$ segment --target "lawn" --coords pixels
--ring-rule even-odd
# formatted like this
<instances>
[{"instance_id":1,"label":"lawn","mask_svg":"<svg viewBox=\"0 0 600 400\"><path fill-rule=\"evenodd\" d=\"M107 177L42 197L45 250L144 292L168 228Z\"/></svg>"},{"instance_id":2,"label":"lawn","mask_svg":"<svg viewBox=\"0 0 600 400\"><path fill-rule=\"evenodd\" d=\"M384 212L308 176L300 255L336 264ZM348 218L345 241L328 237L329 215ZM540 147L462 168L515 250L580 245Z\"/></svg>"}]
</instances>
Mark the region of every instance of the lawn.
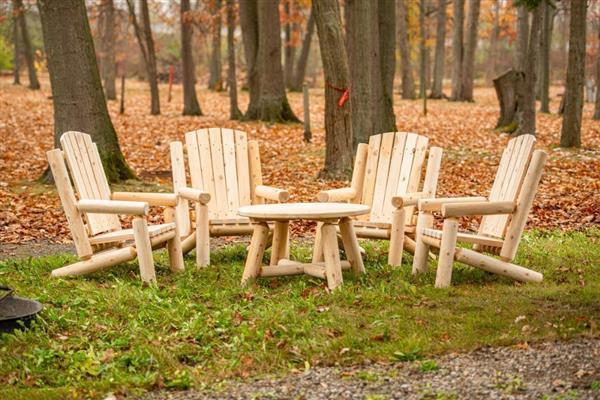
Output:
<instances>
[{"instance_id":1,"label":"lawn","mask_svg":"<svg viewBox=\"0 0 600 400\"><path fill-rule=\"evenodd\" d=\"M518 344L526 342L598 335L597 323L600 318L600 230L594 229L582 232L536 231L525 234L516 263L543 272L546 280L540 284L521 284L458 264L455 269L452 289L434 290L433 262L429 273L415 278L410 274L411 256L405 256L402 269L386 266L386 243L365 242L367 273L359 278L346 273L343 288L328 294L322 281L306 277L262 279L244 289L238 285L246 252L244 245L226 246L211 254L212 266L199 270L194 265L194 253L186 257L187 271L178 275L169 274L166 254L157 253L158 286L142 287L135 262L76 279L49 279L50 270L73 260L73 256L63 255L0 262L0 281L16 288L19 294L36 298L46 305L34 329L0 337L0 398L22 399L102 398L106 393L131 394L162 388L180 389L210 387L218 390L220 380L300 371L319 365L353 365L367 359L384 362L410 362L444 352L469 350L480 346ZM311 248L302 245L291 248L293 259L309 259Z\"/></svg>"}]
</instances>

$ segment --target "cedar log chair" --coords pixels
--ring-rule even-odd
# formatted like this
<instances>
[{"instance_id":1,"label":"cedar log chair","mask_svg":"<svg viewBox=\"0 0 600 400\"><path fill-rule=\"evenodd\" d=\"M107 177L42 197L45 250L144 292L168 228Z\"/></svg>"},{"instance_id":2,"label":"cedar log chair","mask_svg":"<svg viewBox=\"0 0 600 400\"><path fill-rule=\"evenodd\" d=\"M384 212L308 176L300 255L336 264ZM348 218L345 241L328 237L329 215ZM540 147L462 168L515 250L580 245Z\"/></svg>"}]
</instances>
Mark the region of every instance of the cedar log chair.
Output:
<instances>
[{"instance_id":1,"label":"cedar log chair","mask_svg":"<svg viewBox=\"0 0 600 400\"><path fill-rule=\"evenodd\" d=\"M540 179L547 155L543 150L533 151L535 139L534 135L523 135L510 140L503 154L489 197L470 197L422 199L418 202L419 213L417 226L416 247L413 262L413 273L423 272L427 270L427 258L430 246L439 249L439 255L435 286L439 288L447 287L451 284L452 267L454 260L498 274L522 281L531 282L540 282L543 278L542 274L511 263L515 256ZM477 234L458 232L458 217L483 216ZM432 229L434 211L440 213L444 219L442 231ZM455 247L457 242L473 244L473 249ZM499 255L500 259L484 254Z\"/></svg>"},{"instance_id":2,"label":"cedar log chair","mask_svg":"<svg viewBox=\"0 0 600 400\"><path fill-rule=\"evenodd\" d=\"M66 215L78 256L82 261L52 271L53 277L85 274L100 270L138 258L142 282L151 282L156 280L152 251L156 247L167 245L172 272L184 270L180 238L178 234L174 207L178 204L178 198L175 194L163 193L133 193L119 192L111 193L102 165L96 145L88 134L71 131L63 134L60 139L62 149L55 149L46 153L61 202ZM150 205L165 206L165 224L148 225L146 219ZM122 229L118 214L133 216L133 229ZM74 191L71 182L71 177L75 187Z\"/></svg>"},{"instance_id":3,"label":"cedar log chair","mask_svg":"<svg viewBox=\"0 0 600 400\"><path fill-rule=\"evenodd\" d=\"M196 245L198 266L206 266L210 264L209 250L209 237L251 235L254 228L249 218L241 217L236 213L240 206L265 203L265 201L286 202L289 198L289 192L285 190L263 185L258 142L247 139L247 134L242 131L223 128L209 128L185 133L186 149L192 188L203 190L211 195L206 208L198 204L195 211L195 224L193 228L188 203L181 200L176 209L184 254L188 252ZM183 145L180 141L170 143L171 158L174 190L178 194L190 189L187 187ZM276 240L288 241L287 225L276 231ZM289 249L286 243L285 250L285 258L289 258Z\"/></svg>"},{"instance_id":4,"label":"cedar log chair","mask_svg":"<svg viewBox=\"0 0 600 400\"><path fill-rule=\"evenodd\" d=\"M442 155L442 148L432 147L428 150L428 138L414 133L398 132L390 132L370 136L368 144L362 143L358 145L350 187L321 191L316 198L322 202L335 202L340 201L370 205L371 213L357 218L353 223L358 238L383 239L390 241L388 263L394 266L401 265L403 248L414 253L415 243L408 235L414 236L416 220L415 209L418 199L435 197ZM321 262L320 230L317 230L316 247L313 254L314 262ZM428 158L425 176L421 186L422 169L428 152Z\"/></svg>"}]
</instances>

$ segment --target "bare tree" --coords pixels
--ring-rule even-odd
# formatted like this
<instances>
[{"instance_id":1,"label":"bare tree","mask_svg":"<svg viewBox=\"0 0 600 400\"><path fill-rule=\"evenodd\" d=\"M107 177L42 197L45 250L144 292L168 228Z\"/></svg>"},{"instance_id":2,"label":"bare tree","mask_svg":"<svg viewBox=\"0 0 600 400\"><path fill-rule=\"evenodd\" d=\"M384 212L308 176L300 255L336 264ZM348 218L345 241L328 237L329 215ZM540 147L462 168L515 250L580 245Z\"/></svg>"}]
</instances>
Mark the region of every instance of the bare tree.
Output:
<instances>
[{"instance_id":1,"label":"bare tree","mask_svg":"<svg viewBox=\"0 0 600 400\"><path fill-rule=\"evenodd\" d=\"M192 35L193 33L192 20L190 12L190 0L181 0L180 9L181 39L181 52L182 64L183 86L183 96L184 102L183 115L203 115L198 101L195 88L196 79L192 48Z\"/></svg>"},{"instance_id":2,"label":"bare tree","mask_svg":"<svg viewBox=\"0 0 600 400\"><path fill-rule=\"evenodd\" d=\"M300 54L298 58L292 84L289 88L293 91L301 91L305 76L308 59L310 52L310 48L315 27L314 14L312 7L307 23L304 37L302 43Z\"/></svg>"},{"instance_id":3,"label":"bare tree","mask_svg":"<svg viewBox=\"0 0 600 400\"><path fill-rule=\"evenodd\" d=\"M426 15L427 12L426 7L426 0L419 0L419 52L420 59L419 70L419 88L420 98L424 100L423 107L425 116L427 112L426 105L427 71L426 69L428 61L427 56L427 49L426 44L427 38Z\"/></svg>"},{"instance_id":4,"label":"bare tree","mask_svg":"<svg viewBox=\"0 0 600 400\"><path fill-rule=\"evenodd\" d=\"M596 75L595 80L596 88L597 88L593 118L595 120L600 120L600 62L600 24L597 25L598 37L598 44L599 48L597 49L597 53L595 65L595 71Z\"/></svg>"},{"instance_id":5,"label":"bare tree","mask_svg":"<svg viewBox=\"0 0 600 400\"><path fill-rule=\"evenodd\" d=\"M222 26L221 17L221 0L211 0L211 12L213 16L212 33L212 45L209 68L209 77L208 88L212 90L218 91L222 90L222 74L221 51L221 30Z\"/></svg>"},{"instance_id":6,"label":"bare tree","mask_svg":"<svg viewBox=\"0 0 600 400\"><path fill-rule=\"evenodd\" d=\"M464 50L462 79L461 100L466 101L474 101L473 96L474 72L475 53L477 45L478 22L480 10L480 0L469 0L469 10L467 20L467 36Z\"/></svg>"},{"instance_id":7,"label":"bare tree","mask_svg":"<svg viewBox=\"0 0 600 400\"><path fill-rule=\"evenodd\" d=\"M433 83L430 95L430 98L439 99L444 97L443 88L444 69L445 49L446 23L446 16L447 12L446 10L447 0L439 0L438 2L436 36L436 43L434 60Z\"/></svg>"},{"instance_id":8,"label":"bare tree","mask_svg":"<svg viewBox=\"0 0 600 400\"><path fill-rule=\"evenodd\" d=\"M493 24L490 37L488 53L488 63L487 80L491 82L497 75L497 62L498 56L497 56L499 36L500 34L500 17L501 5L500 0L494 0L493 13Z\"/></svg>"},{"instance_id":9,"label":"bare tree","mask_svg":"<svg viewBox=\"0 0 600 400\"><path fill-rule=\"evenodd\" d=\"M234 120L238 120L242 118L242 114L238 107L237 92L236 67L234 35L235 27L235 9L234 0L226 0L226 13L227 35L227 45L228 67L228 83L230 102L230 119Z\"/></svg>"},{"instance_id":10,"label":"bare tree","mask_svg":"<svg viewBox=\"0 0 600 400\"><path fill-rule=\"evenodd\" d=\"M284 0L285 23L284 26L284 73L285 86L291 89L293 78L294 62L296 49L293 40L293 32L295 25L291 22L292 10L292 4L293 0Z\"/></svg>"},{"instance_id":11,"label":"bare tree","mask_svg":"<svg viewBox=\"0 0 600 400\"><path fill-rule=\"evenodd\" d=\"M396 125L395 116L393 108L393 85L395 72L396 34L395 5L394 0L379 0L378 7L378 27L379 55L380 78L382 87L381 94L377 107L378 111L378 117L381 123L376 129L382 131L396 131Z\"/></svg>"},{"instance_id":12,"label":"bare tree","mask_svg":"<svg viewBox=\"0 0 600 400\"><path fill-rule=\"evenodd\" d=\"M400 52L402 86L401 95L403 99L416 99L415 89L415 85L412 68L410 43L408 35L408 17L407 0L398 0L397 4L398 18L398 44Z\"/></svg>"},{"instance_id":13,"label":"bare tree","mask_svg":"<svg viewBox=\"0 0 600 400\"><path fill-rule=\"evenodd\" d=\"M40 89L40 85L35 67L34 60L33 51L29 36L29 34L25 16L25 10L22 0L13 0L13 10L16 14L19 23L20 37L27 65L29 81L29 89L36 90Z\"/></svg>"},{"instance_id":14,"label":"bare tree","mask_svg":"<svg viewBox=\"0 0 600 400\"><path fill-rule=\"evenodd\" d=\"M13 85L20 85L20 48L19 44L20 40L19 38L18 15L18 11L15 7L15 3L13 1L13 6L12 15L13 13L12 22L13 44L14 48L13 53Z\"/></svg>"},{"instance_id":15,"label":"bare tree","mask_svg":"<svg viewBox=\"0 0 600 400\"><path fill-rule=\"evenodd\" d=\"M464 0L453 0L453 16L454 22L452 42L453 55L452 62L452 87L450 99L452 101L460 101L462 97L462 83L463 61L463 47L464 25Z\"/></svg>"},{"instance_id":16,"label":"bare tree","mask_svg":"<svg viewBox=\"0 0 600 400\"><path fill-rule=\"evenodd\" d=\"M39 5L45 49L47 56L54 108L54 145L60 147L59 138L65 131L76 130L90 134L93 140L97 145L107 177L111 181L134 178L134 173L128 166L120 149L117 137L108 112L98 69L92 36L83 0L39 0ZM73 68L73 60L77 60L77 68ZM46 178L50 177L50 173L45 173Z\"/></svg>"},{"instance_id":17,"label":"bare tree","mask_svg":"<svg viewBox=\"0 0 600 400\"><path fill-rule=\"evenodd\" d=\"M569 27L569 46L568 61L565 96L564 94L565 104L561 132L560 147L581 147L581 126L584 96L585 71L586 23L587 1L581 1L571 1L570 6L571 17Z\"/></svg>"},{"instance_id":18,"label":"bare tree","mask_svg":"<svg viewBox=\"0 0 600 400\"><path fill-rule=\"evenodd\" d=\"M258 21L257 0L240 0L239 5L240 19L247 73L247 82L249 94L249 102L246 114L254 119L258 112L258 104L260 92L259 81L259 76L257 71L258 39L259 34L258 29Z\"/></svg>"},{"instance_id":19,"label":"bare tree","mask_svg":"<svg viewBox=\"0 0 600 400\"><path fill-rule=\"evenodd\" d=\"M525 4L517 5L517 36L516 43L515 66L518 71L524 71L526 67L526 61L529 37L529 13Z\"/></svg>"},{"instance_id":20,"label":"bare tree","mask_svg":"<svg viewBox=\"0 0 600 400\"><path fill-rule=\"evenodd\" d=\"M337 0L320 0L313 2L313 11L316 22L319 41L325 81L329 83L325 85L325 116L326 150L325 166L322 174L331 177L347 176L352 168L353 148L351 110L351 103L347 101L341 105L340 97L344 95L335 88L348 88L350 75L343 35L339 5Z\"/></svg>"},{"instance_id":21,"label":"bare tree","mask_svg":"<svg viewBox=\"0 0 600 400\"><path fill-rule=\"evenodd\" d=\"M145 64L147 77L150 88L151 96L151 114L156 115L160 114L160 106L156 58L150 22L149 12L147 0L139 0L139 6L141 13L143 28L138 24L135 8L132 0L127 0L127 3L131 19L143 59Z\"/></svg>"},{"instance_id":22,"label":"bare tree","mask_svg":"<svg viewBox=\"0 0 600 400\"><path fill-rule=\"evenodd\" d=\"M549 107L550 99L549 95L550 77L550 54L552 34L553 29L554 9L553 5L549 3L544 6L545 10L542 19L542 25L540 41L539 75L538 83L539 91L539 96L541 103L540 108L540 112L546 113L550 112Z\"/></svg>"},{"instance_id":23,"label":"bare tree","mask_svg":"<svg viewBox=\"0 0 600 400\"><path fill-rule=\"evenodd\" d=\"M115 84L116 76L115 45L115 12L113 0L102 0L99 6L98 29L100 35L99 46L99 55L100 71L106 97L109 100L116 100L116 88Z\"/></svg>"}]
</instances>

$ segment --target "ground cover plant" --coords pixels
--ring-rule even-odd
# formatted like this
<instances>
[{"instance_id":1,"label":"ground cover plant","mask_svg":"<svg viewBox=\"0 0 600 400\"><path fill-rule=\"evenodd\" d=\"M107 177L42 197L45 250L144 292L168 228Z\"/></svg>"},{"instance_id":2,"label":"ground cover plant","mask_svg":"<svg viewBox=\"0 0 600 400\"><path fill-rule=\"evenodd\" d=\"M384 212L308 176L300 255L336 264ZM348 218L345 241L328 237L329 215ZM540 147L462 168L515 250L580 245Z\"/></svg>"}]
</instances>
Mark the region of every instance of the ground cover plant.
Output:
<instances>
[{"instance_id":1,"label":"ground cover plant","mask_svg":"<svg viewBox=\"0 0 600 400\"><path fill-rule=\"evenodd\" d=\"M166 253L158 256L158 286L143 288L137 276L136 262L77 279L47 279L50 270L72 259L70 255L56 255L35 259L7 260L0 263L0 279L18 290L20 294L40 299L47 307L33 329L0 337L0 398L62 398L66 396L100 398L107 393L132 394L154 389L219 388L219 380L299 372L319 365L357 365L366 359L382 362L419 362L423 373L435 373L435 363L423 361L440 352L463 351L486 345L525 345L529 342L597 335L600 252L600 231L594 229L583 232L563 233L559 231L531 232L524 237L517 260L520 265L538 270L546 275L543 283L524 285L458 264L453 288L441 291L433 288L434 272L416 278L410 275L411 256L407 256L401 269L386 266L386 244L365 241L367 274L357 277L346 274L343 290L327 293L322 281L305 277L261 279L244 289L238 285L245 256L245 245L226 246L211 254L212 266L199 270L194 266L194 253L186 258L187 272L175 276L168 272ZM310 258L310 248L301 244L291 254L302 261Z\"/></svg>"}]
</instances>

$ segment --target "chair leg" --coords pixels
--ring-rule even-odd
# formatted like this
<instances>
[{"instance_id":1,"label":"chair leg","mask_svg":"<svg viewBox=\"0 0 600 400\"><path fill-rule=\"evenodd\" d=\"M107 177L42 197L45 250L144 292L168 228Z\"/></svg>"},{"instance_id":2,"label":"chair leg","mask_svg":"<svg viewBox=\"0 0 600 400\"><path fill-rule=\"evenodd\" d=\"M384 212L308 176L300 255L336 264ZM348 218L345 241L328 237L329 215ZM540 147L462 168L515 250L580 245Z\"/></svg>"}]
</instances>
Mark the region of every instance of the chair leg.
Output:
<instances>
[{"instance_id":1,"label":"chair leg","mask_svg":"<svg viewBox=\"0 0 600 400\"><path fill-rule=\"evenodd\" d=\"M136 248L140 271L142 281L145 283L154 282L156 281L156 277L152 253L151 242L149 236L146 219L138 217L133 219L133 229Z\"/></svg>"},{"instance_id":2,"label":"chair leg","mask_svg":"<svg viewBox=\"0 0 600 400\"><path fill-rule=\"evenodd\" d=\"M276 221L275 224L272 242L272 249L270 262L270 266L274 266L278 264L279 260L286 258L287 246L288 242L289 222L287 221Z\"/></svg>"},{"instance_id":3,"label":"chair leg","mask_svg":"<svg viewBox=\"0 0 600 400\"><path fill-rule=\"evenodd\" d=\"M342 242L347 258L350 263L354 273L356 274L365 273L365 269L357 239L355 234L352 220L349 218L344 218L340 220L339 225L341 234Z\"/></svg>"},{"instance_id":4,"label":"chair leg","mask_svg":"<svg viewBox=\"0 0 600 400\"><path fill-rule=\"evenodd\" d=\"M454 218L448 218L444 220L441 243L439 254L439 258L436 276L435 288L445 288L450 286L457 239L458 227L458 220Z\"/></svg>"},{"instance_id":5,"label":"chair leg","mask_svg":"<svg viewBox=\"0 0 600 400\"><path fill-rule=\"evenodd\" d=\"M322 253L325 260L325 268L328 287L330 290L334 290L341 285L343 281L341 265L335 225L327 222L321 226L323 249Z\"/></svg>"},{"instance_id":6,"label":"chair leg","mask_svg":"<svg viewBox=\"0 0 600 400\"><path fill-rule=\"evenodd\" d=\"M395 208L393 215L390 237L388 256L388 264L397 267L401 266L404 243L405 212L404 208Z\"/></svg>"},{"instance_id":7,"label":"chair leg","mask_svg":"<svg viewBox=\"0 0 600 400\"><path fill-rule=\"evenodd\" d=\"M184 271L185 268L181 243L181 239L179 236L178 228L176 234L172 239L167 241L167 247L169 256L170 264L170 268L172 272L179 272Z\"/></svg>"},{"instance_id":8,"label":"chair leg","mask_svg":"<svg viewBox=\"0 0 600 400\"><path fill-rule=\"evenodd\" d=\"M430 246L424 243L422 239L422 230L433 226L433 215L429 213L419 212L416 228L415 239L415 248L412 271L413 274L423 273L427 272L428 267L427 265L429 249Z\"/></svg>"},{"instance_id":9,"label":"chair leg","mask_svg":"<svg viewBox=\"0 0 600 400\"><path fill-rule=\"evenodd\" d=\"M266 246L269 230L269 226L263 222L255 224L250 246L241 282L242 285L246 284L249 279L258 277L261 269L262 260Z\"/></svg>"},{"instance_id":10,"label":"chair leg","mask_svg":"<svg viewBox=\"0 0 600 400\"><path fill-rule=\"evenodd\" d=\"M207 205L198 203L196 206L196 262L198 267L205 267L210 265L210 235L209 228L208 209Z\"/></svg>"},{"instance_id":11,"label":"chair leg","mask_svg":"<svg viewBox=\"0 0 600 400\"><path fill-rule=\"evenodd\" d=\"M323 251L322 234L322 230L323 222L317 222L316 233L314 242L312 259L312 263L318 263L324 261Z\"/></svg>"}]
</instances>

